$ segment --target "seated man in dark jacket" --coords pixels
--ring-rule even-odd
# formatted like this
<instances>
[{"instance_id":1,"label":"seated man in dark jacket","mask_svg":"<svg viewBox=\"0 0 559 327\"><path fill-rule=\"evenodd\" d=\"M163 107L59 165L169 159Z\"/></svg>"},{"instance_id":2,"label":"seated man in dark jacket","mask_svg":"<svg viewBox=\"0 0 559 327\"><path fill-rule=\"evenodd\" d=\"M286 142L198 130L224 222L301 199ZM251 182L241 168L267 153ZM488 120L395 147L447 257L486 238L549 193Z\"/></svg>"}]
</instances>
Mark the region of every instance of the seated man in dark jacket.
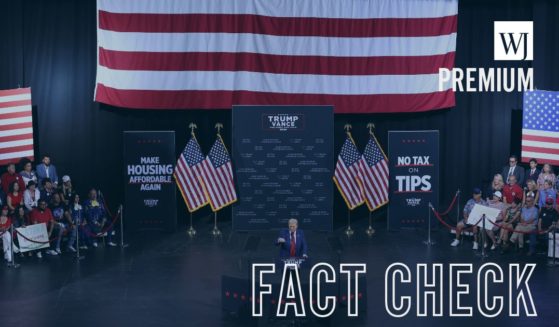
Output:
<instances>
[{"instance_id":1,"label":"seated man in dark jacket","mask_svg":"<svg viewBox=\"0 0 559 327\"><path fill-rule=\"evenodd\" d=\"M287 258L300 257L307 258L308 250L307 245L304 234L302 230L298 230L298 221L295 219L289 219L288 224L288 229L281 230L278 238L276 243L280 248L280 258Z\"/></svg>"}]
</instances>

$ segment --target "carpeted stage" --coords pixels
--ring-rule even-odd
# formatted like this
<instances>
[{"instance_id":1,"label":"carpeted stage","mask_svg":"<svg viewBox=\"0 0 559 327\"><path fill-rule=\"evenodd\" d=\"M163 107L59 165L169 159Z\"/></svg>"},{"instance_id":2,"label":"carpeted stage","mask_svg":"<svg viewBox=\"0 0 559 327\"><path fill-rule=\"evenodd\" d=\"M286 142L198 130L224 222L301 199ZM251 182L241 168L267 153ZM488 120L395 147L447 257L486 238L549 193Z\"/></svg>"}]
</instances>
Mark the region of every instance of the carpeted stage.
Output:
<instances>
[{"instance_id":1,"label":"carpeted stage","mask_svg":"<svg viewBox=\"0 0 559 327\"><path fill-rule=\"evenodd\" d=\"M0 320L2 326L211 326L245 326L249 324L281 326L294 324L291 320L265 319L250 321L221 311L221 275L242 276L247 273L247 262L252 258L272 261L277 251L272 243L276 236L274 232L256 233L230 233L229 224L222 224L223 237L215 240L210 234L210 220L199 221L197 236L190 241L185 232L131 240L131 246L123 250L116 248L90 250L85 253L86 258L78 263L69 253L59 257L44 257L40 263L36 258L18 259L22 266L18 269L0 268ZM431 326L482 326L495 324L495 320L482 318L474 308L475 318L418 318L413 315L402 319L391 318L384 309L384 271L392 262L404 262L412 267L419 262L456 262L480 264L482 260L472 252L470 240L457 248L450 248L451 237L446 230L434 231L433 236L438 243L430 248L421 242L427 237L425 231L387 232L383 224L375 224L376 234L370 239L365 234L366 221L359 221L353 226L357 232L350 240L345 236L341 227L333 233L306 232L311 256L317 261L328 261L335 265L339 257L342 262L367 262L368 313L350 321L344 314L336 314L327 321L307 320L294 321L300 325L332 325L407 326L417 322ZM538 262L538 267L530 282L539 318L511 318L504 315L499 318L500 326L504 321L509 326L554 326L559 300L559 268L547 268L545 256L528 257L514 253L503 255L493 251L487 260L504 265L510 262Z\"/></svg>"}]
</instances>

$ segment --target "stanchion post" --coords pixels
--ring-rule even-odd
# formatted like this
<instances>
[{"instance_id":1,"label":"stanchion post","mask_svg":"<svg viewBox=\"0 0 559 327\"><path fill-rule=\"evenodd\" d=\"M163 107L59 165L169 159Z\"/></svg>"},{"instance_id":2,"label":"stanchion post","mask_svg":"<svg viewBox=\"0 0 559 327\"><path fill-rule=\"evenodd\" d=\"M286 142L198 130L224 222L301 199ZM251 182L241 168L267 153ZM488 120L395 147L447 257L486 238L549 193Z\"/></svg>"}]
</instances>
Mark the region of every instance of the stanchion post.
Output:
<instances>
[{"instance_id":1,"label":"stanchion post","mask_svg":"<svg viewBox=\"0 0 559 327\"><path fill-rule=\"evenodd\" d=\"M215 211L214 214L214 227L212 231L212 235L215 236L219 236L221 235L221 231L218 229L217 224L217 211Z\"/></svg>"},{"instance_id":2,"label":"stanchion post","mask_svg":"<svg viewBox=\"0 0 559 327\"><path fill-rule=\"evenodd\" d=\"M190 226L188 230L187 231L188 236L190 237L194 237L196 235L196 231L193 227L192 212L190 212Z\"/></svg>"},{"instance_id":3,"label":"stanchion post","mask_svg":"<svg viewBox=\"0 0 559 327\"><path fill-rule=\"evenodd\" d=\"M347 218L348 220L347 227L345 231L345 234L348 236L346 237L351 237L354 233L353 229L351 227L351 212L348 208L348 214Z\"/></svg>"},{"instance_id":4,"label":"stanchion post","mask_svg":"<svg viewBox=\"0 0 559 327\"><path fill-rule=\"evenodd\" d=\"M424 241L423 243L430 246L436 244L436 242L432 241L431 238L431 210L433 210L433 206L432 206L431 202L429 202L428 207L428 237L427 241Z\"/></svg>"},{"instance_id":5,"label":"stanchion post","mask_svg":"<svg viewBox=\"0 0 559 327\"><path fill-rule=\"evenodd\" d=\"M375 231L372 226L372 211L369 211L369 226L366 231L366 233L370 238L375 232Z\"/></svg>"},{"instance_id":6,"label":"stanchion post","mask_svg":"<svg viewBox=\"0 0 559 327\"><path fill-rule=\"evenodd\" d=\"M457 226L460 220L460 202L461 192L459 188L457 191L457 198L456 200L457 212L456 220L456 224Z\"/></svg>"},{"instance_id":7,"label":"stanchion post","mask_svg":"<svg viewBox=\"0 0 559 327\"><path fill-rule=\"evenodd\" d=\"M80 260L84 259L85 257L80 255L80 225L82 224L81 217L79 222L75 225L76 239L76 255L75 259L79 261ZM75 221L74 223L76 223Z\"/></svg>"},{"instance_id":8,"label":"stanchion post","mask_svg":"<svg viewBox=\"0 0 559 327\"><path fill-rule=\"evenodd\" d=\"M121 248L125 248L129 245L124 242L124 229L123 216L124 218L123 211L123 205L121 204L119 208L120 220L120 244Z\"/></svg>"},{"instance_id":9,"label":"stanchion post","mask_svg":"<svg viewBox=\"0 0 559 327\"><path fill-rule=\"evenodd\" d=\"M14 249L14 242L13 223L12 225L11 223L9 233L10 231L11 249L11 262L8 263L8 267L14 268L18 268L19 267L19 263L18 265L15 260Z\"/></svg>"},{"instance_id":10,"label":"stanchion post","mask_svg":"<svg viewBox=\"0 0 559 327\"><path fill-rule=\"evenodd\" d=\"M484 213L481 218L482 219L481 242L481 251L480 258L481 256L482 260L488 256L485 249L486 239L487 235L486 234L487 232L485 227L486 225L486 217Z\"/></svg>"},{"instance_id":11,"label":"stanchion post","mask_svg":"<svg viewBox=\"0 0 559 327\"><path fill-rule=\"evenodd\" d=\"M553 258L551 263L548 262L548 266L551 267L555 267L557 266L556 257L556 230L557 226L556 225L552 227L551 234L553 238L552 245L553 246L552 253Z\"/></svg>"}]
</instances>

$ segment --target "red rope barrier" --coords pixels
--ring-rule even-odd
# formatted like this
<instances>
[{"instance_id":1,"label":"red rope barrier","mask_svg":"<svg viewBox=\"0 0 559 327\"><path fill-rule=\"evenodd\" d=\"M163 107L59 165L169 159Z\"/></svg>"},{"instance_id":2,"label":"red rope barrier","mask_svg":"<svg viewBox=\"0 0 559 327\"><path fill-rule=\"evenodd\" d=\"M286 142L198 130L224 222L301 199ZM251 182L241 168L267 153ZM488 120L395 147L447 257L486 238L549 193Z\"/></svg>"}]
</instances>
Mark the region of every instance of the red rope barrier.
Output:
<instances>
[{"instance_id":1,"label":"red rope barrier","mask_svg":"<svg viewBox=\"0 0 559 327\"><path fill-rule=\"evenodd\" d=\"M442 216L444 216L448 215L453 208L455 204L458 197L459 192L457 191L451 203L445 212L441 213L438 213Z\"/></svg>"},{"instance_id":2,"label":"red rope barrier","mask_svg":"<svg viewBox=\"0 0 559 327\"><path fill-rule=\"evenodd\" d=\"M22 234L16 229L15 228L16 233L26 240L33 243L40 244L48 244L51 242L55 241L61 237L63 236L57 236L53 238L48 240L49 241L38 241L27 238L26 236Z\"/></svg>"},{"instance_id":3,"label":"red rope barrier","mask_svg":"<svg viewBox=\"0 0 559 327\"><path fill-rule=\"evenodd\" d=\"M447 223L443 220L438 212L431 206L431 210L432 210L436 218L446 227L450 230L455 229L457 229L457 226L453 226ZM467 230L471 229L475 226L480 222L482 218L480 218L476 223L468 227L469 226L465 226L463 230Z\"/></svg>"},{"instance_id":4,"label":"red rope barrier","mask_svg":"<svg viewBox=\"0 0 559 327\"><path fill-rule=\"evenodd\" d=\"M96 234L91 232L87 229L82 226L80 226L85 233L90 237L99 237L108 232L112 228L119 217L121 217L121 213L120 208L116 215L113 216L111 224L103 230Z\"/></svg>"}]
</instances>

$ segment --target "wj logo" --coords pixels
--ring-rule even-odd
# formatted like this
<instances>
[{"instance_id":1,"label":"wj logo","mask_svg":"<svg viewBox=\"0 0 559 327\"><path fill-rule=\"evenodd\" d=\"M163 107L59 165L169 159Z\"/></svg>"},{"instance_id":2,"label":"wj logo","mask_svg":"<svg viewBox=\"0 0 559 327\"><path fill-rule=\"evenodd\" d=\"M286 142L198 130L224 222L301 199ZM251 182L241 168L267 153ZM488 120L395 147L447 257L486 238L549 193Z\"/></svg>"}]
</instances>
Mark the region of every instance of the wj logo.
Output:
<instances>
[{"instance_id":1,"label":"wj logo","mask_svg":"<svg viewBox=\"0 0 559 327\"><path fill-rule=\"evenodd\" d=\"M518 61L533 60L533 22L529 21L494 21L494 60L514 60Z\"/></svg>"}]
</instances>

